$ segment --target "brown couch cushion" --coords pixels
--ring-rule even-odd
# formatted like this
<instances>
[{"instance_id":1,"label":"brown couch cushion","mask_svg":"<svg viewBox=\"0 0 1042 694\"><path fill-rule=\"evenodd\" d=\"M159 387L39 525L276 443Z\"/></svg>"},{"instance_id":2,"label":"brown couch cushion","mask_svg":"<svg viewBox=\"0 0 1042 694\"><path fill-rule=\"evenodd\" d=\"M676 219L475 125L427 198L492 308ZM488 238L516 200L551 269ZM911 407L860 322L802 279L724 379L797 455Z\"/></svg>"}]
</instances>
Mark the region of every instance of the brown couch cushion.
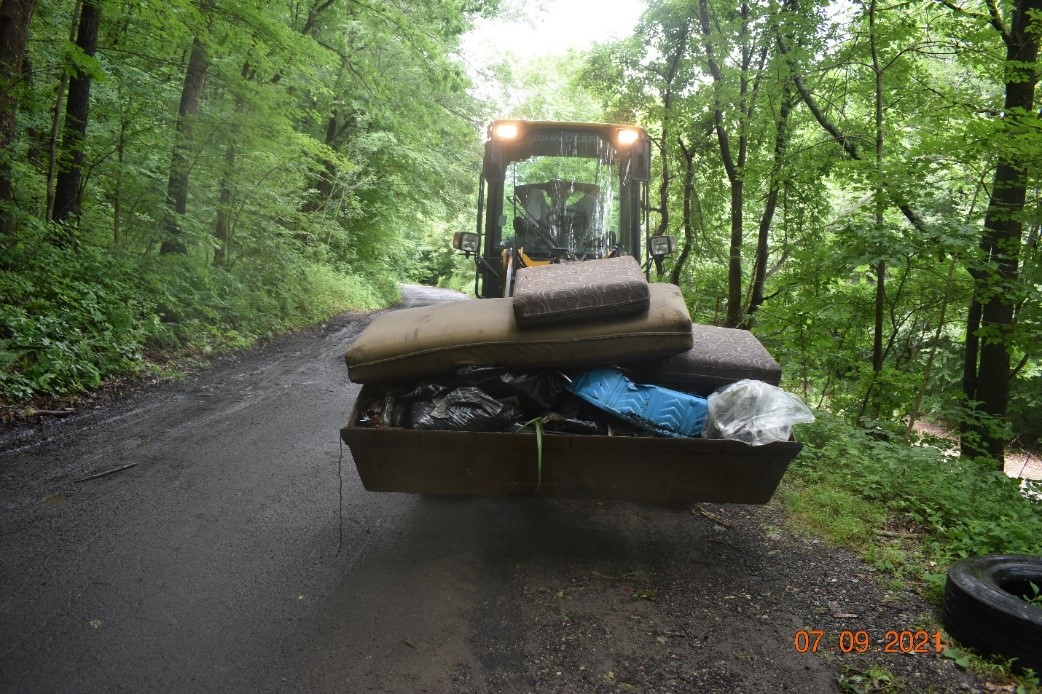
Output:
<instances>
[{"instance_id":1,"label":"brown couch cushion","mask_svg":"<svg viewBox=\"0 0 1042 694\"><path fill-rule=\"evenodd\" d=\"M513 296L514 313L518 326L524 327L597 318L613 318L646 311L649 305L649 287L638 261L630 255L616 258L564 263L525 268L517 272Z\"/></svg>"},{"instance_id":2,"label":"brown couch cushion","mask_svg":"<svg viewBox=\"0 0 1042 694\"><path fill-rule=\"evenodd\" d=\"M569 368L606 365L683 353L691 347L691 323L686 304L678 288L669 284L653 284L650 288L650 307L647 312L607 322L595 321L521 329L516 325L511 299L473 300L393 311L377 316L346 352L350 380L358 383L390 382L433 376L467 365L499 365L514 369Z\"/></svg>"},{"instance_id":3,"label":"brown couch cushion","mask_svg":"<svg viewBox=\"0 0 1042 694\"><path fill-rule=\"evenodd\" d=\"M695 324L691 326L693 347L687 352L665 358L624 365L636 380L668 386L704 396L723 386L745 378L763 381L777 386L781 377L781 367L750 331Z\"/></svg>"}]
</instances>

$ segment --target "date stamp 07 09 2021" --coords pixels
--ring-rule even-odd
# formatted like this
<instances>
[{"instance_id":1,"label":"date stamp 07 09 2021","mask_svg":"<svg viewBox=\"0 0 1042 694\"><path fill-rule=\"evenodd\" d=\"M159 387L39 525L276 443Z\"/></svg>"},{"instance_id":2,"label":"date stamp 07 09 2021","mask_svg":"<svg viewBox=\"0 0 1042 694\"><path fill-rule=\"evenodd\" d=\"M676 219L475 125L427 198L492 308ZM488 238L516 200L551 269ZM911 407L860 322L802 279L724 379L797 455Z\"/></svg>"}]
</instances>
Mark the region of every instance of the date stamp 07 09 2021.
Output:
<instances>
[{"instance_id":1,"label":"date stamp 07 09 2021","mask_svg":"<svg viewBox=\"0 0 1042 694\"><path fill-rule=\"evenodd\" d=\"M793 643L795 651L799 653L814 653L820 650L837 651L841 653L864 653L868 652L918 654L933 654L942 652L941 631L930 632L923 630L886 630L881 638L873 639L871 634L866 630L842 630L834 640L822 630L812 629L803 629L795 632Z\"/></svg>"}]
</instances>

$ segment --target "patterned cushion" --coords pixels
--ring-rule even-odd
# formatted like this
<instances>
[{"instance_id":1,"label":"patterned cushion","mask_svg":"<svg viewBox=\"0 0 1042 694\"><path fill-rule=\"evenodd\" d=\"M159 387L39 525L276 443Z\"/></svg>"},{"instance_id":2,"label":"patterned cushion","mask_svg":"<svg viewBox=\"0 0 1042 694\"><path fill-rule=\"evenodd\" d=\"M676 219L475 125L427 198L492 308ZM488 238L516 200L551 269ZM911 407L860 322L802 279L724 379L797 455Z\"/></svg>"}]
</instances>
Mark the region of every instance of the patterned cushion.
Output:
<instances>
[{"instance_id":1,"label":"patterned cushion","mask_svg":"<svg viewBox=\"0 0 1042 694\"><path fill-rule=\"evenodd\" d=\"M663 385L698 394L708 394L723 386L745 378L763 381L777 386L781 377L781 368L752 333L746 330L724 328L715 326L692 324L693 347L687 352L666 358L626 365L626 369L632 372L635 380Z\"/></svg>"},{"instance_id":2,"label":"patterned cushion","mask_svg":"<svg viewBox=\"0 0 1042 694\"><path fill-rule=\"evenodd\" d=\"M514 313L518 326L525 327L597 318L614 318L647 311L649 304L649 287L638 261L630 255L615 258L577 262L569 262L521 269L517 272L513 296Z\"/></svg>"},{"instance_id":3,"label":"patterned cushion","mask_svg":"<svg viewBox=\"0 0 1042 694\"><path fill-rule=\"evenodd\" d=\"M377 316L350 347L346 355L350 379L357 383L376 383L401 381L438 375L462 366L497 365L519 370L577 368L656 358L683 352L691 347L690 313L678 288L669 284L655 284L651 286L649 311L612 321L596 321L518 329L510 299L482 299L391 311Z\"/></svg>"}]
</instances>

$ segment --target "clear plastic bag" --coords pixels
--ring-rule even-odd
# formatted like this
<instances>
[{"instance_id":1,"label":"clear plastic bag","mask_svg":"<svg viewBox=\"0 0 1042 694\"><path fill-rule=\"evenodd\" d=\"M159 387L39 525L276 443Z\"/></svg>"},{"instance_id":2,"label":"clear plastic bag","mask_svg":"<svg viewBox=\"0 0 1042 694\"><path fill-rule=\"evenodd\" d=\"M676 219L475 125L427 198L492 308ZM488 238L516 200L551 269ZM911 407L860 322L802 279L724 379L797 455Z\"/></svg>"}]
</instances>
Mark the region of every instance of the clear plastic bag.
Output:
<instances>
[{"instance_id":1,"label":"clear plastic bag","mask_svg":"<svg viewBox=\"0 0 1042 694\"><path fill-rule=\"evenodd\" d=\"M814 417L810 410L795 396L777 387L761 381L744 379L724 387L708 397L708 413L702 435L707 438L737 440L753 445L762 445L777 441L787 441L790 437L793 424L814 422Z\"/></svg>"}]
</instances>

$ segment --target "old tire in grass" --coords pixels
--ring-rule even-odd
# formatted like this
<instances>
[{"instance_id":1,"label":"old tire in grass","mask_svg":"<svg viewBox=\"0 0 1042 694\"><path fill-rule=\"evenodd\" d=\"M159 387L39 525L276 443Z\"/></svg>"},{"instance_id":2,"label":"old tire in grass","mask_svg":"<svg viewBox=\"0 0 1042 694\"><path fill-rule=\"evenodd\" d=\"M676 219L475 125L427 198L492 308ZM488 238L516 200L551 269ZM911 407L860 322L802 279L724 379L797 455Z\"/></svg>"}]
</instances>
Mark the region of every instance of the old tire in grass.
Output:
<instances>
[{"instance_id":1,"label":"old tire in grass","mask_svg":"<svg viewBox=\"0 0 1042 694\"><path fill-rule=\"evenodd\" d=\"M961 643L983 654L1000 656L1005 659L1015 659L1014 668L1020 670L1031 668L1037 673L1042 672L1042 608L1023 599L1033 594L1030 582L1042 589L1042 557L1022 555L987 555L958 561L950 567L945 587L941 619L946 630Z\"/></svg>"}]
</instances>

